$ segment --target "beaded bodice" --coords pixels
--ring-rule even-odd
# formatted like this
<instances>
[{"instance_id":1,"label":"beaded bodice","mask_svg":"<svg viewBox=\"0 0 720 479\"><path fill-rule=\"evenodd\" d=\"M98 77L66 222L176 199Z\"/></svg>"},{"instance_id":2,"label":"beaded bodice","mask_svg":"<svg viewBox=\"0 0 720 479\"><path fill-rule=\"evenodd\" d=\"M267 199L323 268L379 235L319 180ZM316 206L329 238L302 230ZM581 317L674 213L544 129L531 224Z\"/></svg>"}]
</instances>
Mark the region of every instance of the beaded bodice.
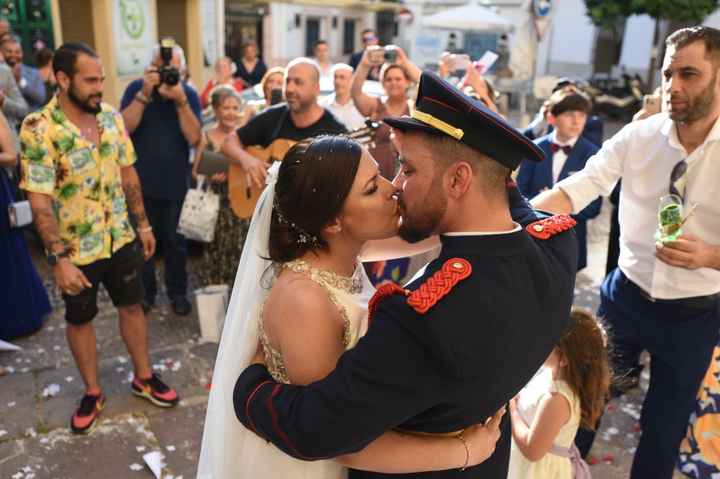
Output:
<instances>
[{"instance_id":1,"label":"beaded bodice","mask_svg":"<svg viewBox=\"0 0 720 479\"><path fill-rule=\"evenodd\" d=\"M342 276L332 271L315 268L301 259L282 264L281 268L304 275L325 289L329 298L338 309L343 325L343 336L342 341L346 350L354 347L361 336L365 333L367 321L367 306L369 299L374 291L363 271L362 267L358 266L353 276L349 277ZM259 310L259 336L264 351L268 369L275 380L286 384L290 384L282 353L272 346L264 329L264 303Z\"/></svg>"}]
</instances>

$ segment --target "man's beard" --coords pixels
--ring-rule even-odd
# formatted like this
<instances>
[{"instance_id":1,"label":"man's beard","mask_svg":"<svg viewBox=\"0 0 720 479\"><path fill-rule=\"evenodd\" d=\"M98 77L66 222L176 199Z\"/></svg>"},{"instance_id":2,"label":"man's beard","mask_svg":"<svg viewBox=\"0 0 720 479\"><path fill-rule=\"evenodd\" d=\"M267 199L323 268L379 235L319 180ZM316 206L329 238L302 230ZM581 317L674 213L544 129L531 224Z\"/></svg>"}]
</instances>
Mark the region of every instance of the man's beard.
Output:
<instances>
[{"instance_id":1,"label":"man's beard","mask_svg":"<svg viewBox=\"0 0 720 479\"><path fill-rule=\"evenodd\" d=\"M308 101L303 101L295 96L294 100L291 104L288 100L288 108L294 113L302 113L308 111L316 101L315 99Z\"/></svg>"},{"instance_id":2,"label":"man's beard","mask_svg":"<svg viewBox=\"0 0 720 479\"><path fill-rule=\"evenodd\" d=\"M399 199L402 221L398 233L401 238L409 243L416 243L431 236L432 234L436 233L441 220L445 214L447 207L447 200L444 195L441 187L442 179L442 175L438 175L433 180L425 201L421 203L423 209L415 215L411 215L402 200L402 193Z\"/></svg>"},{"instance_id":3,"label":"man's beard","mask_svg":"<svg viewBox=\"0 0 720 479\"><path fill-rule=\"evenodd\" d=\"M102 109L100 102L97 106L93 106L90 102L90 98L97 97L102 100L102 93L98 94L89 96L83 101L76 93L74 88L72 84L68 90L68 97L75 106L88 113L94 114L98 114Z\"/></svg>"},{"instance_id":4,"label":"man's beard","mask_svg":"<svg viewBox=\"0 0 720 479\"><path fill-rule=\"evenodd\" d=\"M670 112L670 118L676 122L687 123L692 123L706 117L712 108L715 100L715 91L717 79L717 73L715 73L712 78L707 88L694 98L688 98L686 107L684 111L674 112Z\"/></svg>"}]
</instances>

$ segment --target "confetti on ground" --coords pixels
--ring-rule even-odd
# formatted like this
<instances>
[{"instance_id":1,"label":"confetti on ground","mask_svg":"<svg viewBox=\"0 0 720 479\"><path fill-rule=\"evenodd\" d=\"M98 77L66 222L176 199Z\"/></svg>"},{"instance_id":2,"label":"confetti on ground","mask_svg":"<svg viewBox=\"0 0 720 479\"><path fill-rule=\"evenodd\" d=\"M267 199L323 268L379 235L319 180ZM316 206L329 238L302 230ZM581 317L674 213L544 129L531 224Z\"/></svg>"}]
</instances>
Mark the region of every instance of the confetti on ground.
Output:
<instances>
[{"instance_id":1,"label":"confetti on ground","mask_svg":"<svg viewBox=\"0 0 720 479\"><path fill-rule=\"evenodd\" d=\"M64 379L68 382L72 382L74 379L74 377L70 376L68 376Z\"/></svg>"},{"instance_id":2,"label":"confetti on ground","mask_svg":"<svg viewBox=\"0 0 720 479\"><path fill-rule=\"evenodd\" d=\"M128 361L128 359L122 356L119 356L117 359L118 363L122 364L126 364Z\"/></svg>"},{"instance_id":3,"label":"confetti on ground","mask_svg":"<svg viewBox=\"0 0 720 479\"><path fill-rule=\"evenodd\" d=\"M144 452L146 449L146 447L144 446L136 446L137 453L138 452Z\"/></svg>"},{"instance_id":4,"label":"confetti on ground","mask_svg":"<svg viewBox=\"0 0 720 479\"><path fill-rule=\"evenodd\" d=\"M173 363L171 369L174 372L176 372L180 370L181 368L181 363L178 361L177 361Z\"/></svg>"},{"instance_id":5,"label":"confetti on ground","mask_svg":"<svg viewBox=\"0 0 720 479\"><path fill-rule=\"evenodd\" d=\"M164 457L161 452L157 451L152 451L152 452L145 454L143 458L145 462L153 473L157 479L162 479L162 471L165 466Z\"/></svg>"},{"instance_id":6,"label":"confetti on ground","mask_svg":"<svg viewBox=\"0 0 720 479\"><path fill-rule=\"evenodd\" d=\"M120 373L124 372L124 368L122 367L117 367L116 370L116 372Z\"/></svg>"},{"instance_id":7,"label":"confetti on ground","mask_svg":"<svg viewBox=\"0 0 720 479\"><path fill-rule=\"evenodd\" d=\"M7 435L7 431L3 430L0 430L0 437L2 437L6 435Z\"/></svg>"},{"instance_id":8,"label":"confetti on ground","mask_svg":"<svg viewBox=\"0 0 720 479\"><path fill-rule=\"evenodd\" d=\"M165 448L170 452L174 452L176 449L174 445L170 445Z\"/></svg>"},{"instance_id":9,"label":"confetti on ground","mask_svg":"<svg viewBox=\"0 0 720 479\"><path fill-rule=\"evenodd\" d=\"M6 368L5 369L6 371L11 374L15 372L15 369L13 367L9 366Z\"/></svg>"},{"instance_id":10,"label":"confetti on ground","mask_svg":"<svg viewBox=\"0 0 720 479\"><path fill-rule=\"evenodd\" d=\"M8 408L11 408L15 406L16 404L16 402L12 401L14 402L11 402L7 403Z\"/></svg>"},{"instance_id":11,"label":"confetti on ground","mask_svg":"<svg viewBox=\"0 0 720 479\"><path fill-rule=\"evenodd\" d=\"M612 463L614 460L614 455L610 453L608 453L603 456L603 461L607 464L612 464Z\"/></svg>"},{"instance_id":12,"label":"confetti on ground","mask_svg":"<svg viewBox=\"0 0 720 479\"><path fill-rule=\"evenodd\" d=\"M60 386L57 384L53 383L44 388L42 392L42 397L45 398L54 397L58 395L60 391Z\"/></svg>"},{"instance_id":13,"label":"confetti on ground","mask_svg":"<svg viewBox=\"0 0 720 479\"><path fill-rule=\"evenodd\" d=\"M46 437L42 437L44 438L41 438L39 442L42 444L46 444L49 443L49 439Z\"/></svg>"},{"instance_id":14,"label":"confetti on ground","mask_svg":"<svg viewBox=\"0 0 720 479\"><path fill-rule=\"evenodd\" d=\"M142 470L143 468L140 464L134 463L130 465L129 464L129 468L133 471L137 471L135 472Z\"/></svg>"},{"instance_id":15,"label":"confetti on ground","mask_svg":"<svg viewBox=\"0 0 720 479\"><path fill-rule=\"evenodd\" d=\"M62 348L58 345L55 345L53 348L54 351L60 351L61 349Z\"/></svg>"},{"instance_id":16,"label":"confetti on ground","mask_svg":"<svg viewBox=\"0 0 720 479\"><path fill-rule=\"evenodd\" d=\"M33 429L35 428L28 428L27 430L26 428L25 434L26 436L31 437L33 438L37 436L37 432Z\"/></svg>"},{"instance_id":17,"label":"confetti on ground","mask_svg":"<svg viewBox=\"0 0 720 479\"><path fill-rule=\"evenodd\" d=\"M204 387L206 390L210 390L212 385L212 383L206 383L204 386Z\"/></svg>"},{"instance_id":18,"label":"confetti on ground","mask_svg":"<svg viewBox=\"0 0 720 479\"><path fill-rule=\"evenodd\" d=\"M598 462L597 458L593 457L595 456L591 456L587 459L587 463L590 465L596 465Z\"/></svg>"},{"instance_id":19,"label":"confetti on ground","mask_svg":"<svg viewBox=\"0 0 720 479\"><path fill-rule=\"evenodd\" d=\"M611 435L615 435L619 433L619 431L617 428L613 427L609 427L607 430L607 434Z\"/></svg>"}]
</instances>

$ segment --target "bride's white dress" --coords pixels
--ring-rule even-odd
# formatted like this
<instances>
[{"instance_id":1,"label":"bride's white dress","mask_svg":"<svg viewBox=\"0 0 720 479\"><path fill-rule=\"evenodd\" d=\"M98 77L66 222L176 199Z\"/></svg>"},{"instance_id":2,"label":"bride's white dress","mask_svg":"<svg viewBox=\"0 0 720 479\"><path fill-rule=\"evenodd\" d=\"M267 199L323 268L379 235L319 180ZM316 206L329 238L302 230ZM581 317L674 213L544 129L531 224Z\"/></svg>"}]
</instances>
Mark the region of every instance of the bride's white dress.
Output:
<instances>
[{"instance_id":1,"label":"bride's white dress","mask_svg":"<svg viewBox=\"0 0 720 479\"><path fill-rule=\"evenodd\" d=\"M337 462L330 460L307 462L289 456L248 430L235 418L226 417L226 421L235 421L226 425L226 439L233 438L228 442L213 440L207 437L209 431L206 427L197 479L262 478L305 479L343 479L347 477L347 470ZM367 330L367 304L375 291L361 266L357 267L353 277L342 277L330 271L313 268L303 261L294 261L285 264L281 267L306 275L326 290L331 301L337 306L344 324L344 338L338 338L345 346L346 350L354 347ZM256 303L250 319L257 323L258 336L264 349L269 372L277 382L289 383L282 355L270 345L263 329L263 311L264 299ZM208 409L208 422L210 422L211 408L216 399L232 403L232 394L219 398L211 398Z\"/></svg>"}]
</instances>

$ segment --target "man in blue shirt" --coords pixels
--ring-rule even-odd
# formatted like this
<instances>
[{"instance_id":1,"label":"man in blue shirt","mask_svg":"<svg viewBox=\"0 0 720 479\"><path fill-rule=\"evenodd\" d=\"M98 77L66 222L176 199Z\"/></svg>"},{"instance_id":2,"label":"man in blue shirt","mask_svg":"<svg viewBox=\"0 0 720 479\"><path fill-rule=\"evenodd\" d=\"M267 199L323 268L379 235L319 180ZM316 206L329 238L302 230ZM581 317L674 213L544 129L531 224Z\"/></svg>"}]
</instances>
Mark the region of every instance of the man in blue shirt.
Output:
<instances>
[{"instance_id":1,"label":"man in blue shirt","mask_svg":"<svg viewBox=\"0 0 720 479\"><path fill-rule=\"evenodd\" d=\"M28 105L30 112L36 111L45 104L46 95L45 86L38 70L23 63L23 51L22 46L17 37L13 35L4 36L0 45L0 49L8 66L12 68L13 74L16 82L22 94Z\"/></svg>"},{"instance_id":2,"label":"man in blue shirt","mask_svg":"<svg viewBox=\"0 0 720 479\"><path fill-rule=\"evenodd\" d=\"M201 137L201 109L198 96L194 89L182 81L174 85L161 82L159 70L163 64L160 54L160 45L154 48L153 61L142 78L135 80L128 85L121 102L122 113L138 156L136 167L140 178L147 214L156 237L163 246L165 258L165 282L169 299L175 314L186 315L191 311L191 305L187 298L186 247L184 237L176 233L182 204L189 185L189 160L190 148L198 143ZM157 292L154 257L145 264L143 275L145 291L144 309L149 310L154 304ZM181 72L185 69L184 52L180 46L173 45L170 65Z\"/></svg>"}]
</instances>

